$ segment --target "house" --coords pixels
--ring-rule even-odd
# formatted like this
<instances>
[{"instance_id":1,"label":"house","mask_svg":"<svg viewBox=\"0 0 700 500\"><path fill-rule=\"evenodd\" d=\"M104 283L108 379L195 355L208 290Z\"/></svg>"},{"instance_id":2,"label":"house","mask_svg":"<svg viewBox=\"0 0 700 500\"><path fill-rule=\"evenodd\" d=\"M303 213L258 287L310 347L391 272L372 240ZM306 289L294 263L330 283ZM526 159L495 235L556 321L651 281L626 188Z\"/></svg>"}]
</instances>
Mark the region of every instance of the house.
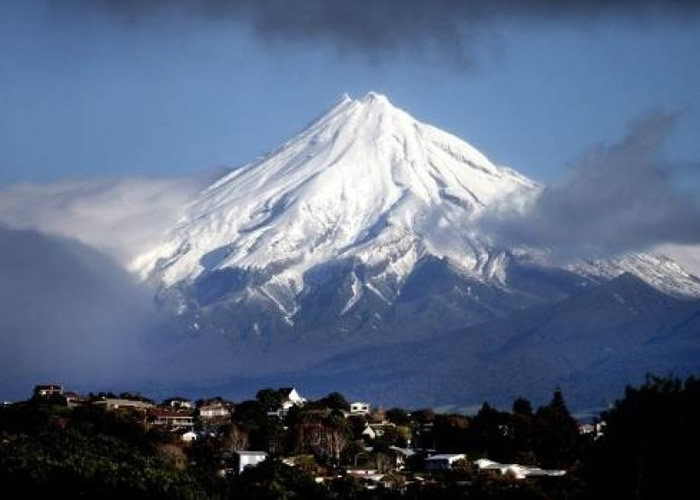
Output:
<instances>
[{"instance_id":1,"label":"house","mask_svg":"<svg viewBox=\"0 0 700 500\"><path fill-rule=\"evenodd\" d=\"M63 392L63 397L67 406L69 407L73 407L89 403L89 399L86 397L74 392L70 391Z\"/></svg>"},{"instance_id":2,"label":"house","mask_svg":"<svg viewBox=\"0 0 700 500\"><path fill-rule=\"evenodd\" d=\"M230 416L230 411L221 403L214 403L200 406L198 410L200 417L204 419L224 418Z\"/></svg>"},{"instance_id":3,"label":"house","mask_svg":"<svg viewBox=\"0 0 700 500\"><path fill-rule=\"evenodd\" d=\"M119 398L103 398L92 403L92 405L101 406L108 410L129 409L134 409L144 411L154 407L154 404L145 401Z\"/></svg>"},{"instance_id":4,"label":"house","mask_svg":"<svg viewBox=\"0 0 700 500\"><path fill-rule=\"evenodd\" d=\"M191 400L183 397L173 397L167 399L163 401L163 406L168 406L173 408L182 409L192 409L194 406Z\"/></svg>"},{"instance_id":5,"label":"house","mask_svg":"<svg viewBox=\"0 0 700 500\"><path fill-rule=\"evenodd\" d=\"M578 428L580 434L585 435L589 435L596 439L600 438L604 434L605 422L596 422L594 423L588 423L580 424Z\"/></svg>"},{"instance_id":6,"label":"house","mask_svg":"<svg viewBox=\"0 0 700 500\"><path fill-rule=\"evenodd\" d=\"M190 430L186 431L179 434L180 438L180 440L186 443L190 443L197 440L198 439L198 435L194 432Z\"/></svg>"},{"instance_id":7,"label":"house","mask_svg":"<svg viewBox=\"0 0 700 500\"><path fill-rule=\"evenodd\" d=\"M503 464L487 459L478 459L475 462L480 471L493 471L503 475L509 475L519 480L525 479L529 477L560 477L566 475L566 470L542 469L538 467L530 466L526 466L518 464Z\"/></svg>"},{"instance_id":8,"label":"house","mask_svg":"<svg viewBox=\"0 0 700 500\"><path fill-rule=\"evenodd\" d=\"M281 405L281 409L286 413L290 409L295 406L303 406L307 401L307 399L303 397L292 387L278 389L283 398Z\"/></svg>"},{"instance_id":9,"label":"house","mask_svg":"<svg viewBox=\"0 0 700 500\"><path fill-rule=\"evenodd\" d=\"M466 454L439 454L427 458L424 460L424 464L426 471L446 471L452 469L453 464L459 460L466 460Z\"/></svg>"},{"instance_id":10,"label":"house","mask_svg":"<svg viewBox=\"0 0 700 500\"><path fill-rule=\"evenodd\" d=\"M369 415L371 411L369 403L361 402L354 402L350 404L350 415Z\"/></svg>"},{"instance_id":11,"label":"house","mask_svg":"<svg viewBox=\"0 0 700 500\"><path fill-rule=\"evenodd\" d=\"M58 384L43 384L41 385L35 385L33 393L35 397L48 397L56 395L63 395L63 386Z\"/></svg>"},{"instance_id":12,"label":"house","mask_svg":"<svg viewBox=\"0 0 700 500\"><path fill-rule=\"evenodd\" d=\"M366 424L361 434L363 437L367 437L368 439L373 440L377 437L377 434L373 428L368 424Z\"/></svg>"},{"instance_id":13,"label":"house","mask_svg":"<svg viewBox=\"0 0 700 500\"><path fill-rule=\"evenodd\" d=\"M281 388L276 391L279 395L280 399L279 407L275 409L270 409L267 413L268 417L275 417L281 419L285 417L291 408L296 407L300 407L306 404L307 399L303 397L292 387L284 387L286 388Z\"/></svg>"},{"instance_id":14,"label":"house","mask_svg":"<svg viewBox=\"0 0 700 500\"><path fill-rule=\"evenodd\" d=\"M235 469L239 474L243 472L245 468L255 466L267 459L267 453L260 451L236 451L234 454Z\"/></svg>"},{"instance_id":15,"label":"house","mask_svg":"<svg viewBox=\"0 0 700 500\"><path fill-rule=\"evenodd\" d=\"M172 410L161 408L152 408L148 410L149 422L153 425L170 427L174 428L181 427L194 427L194 417L189 412L181 410Z\"/></svg>"},{"instance_id":16,"label":"house","mask_svg":"<svg viewBox=\"0 0 700 500\"><path fill-rule=\"evenodd\" d=\"M387 431L395 430L396 426L394 423L385 421L384 422L373 424L366 424L365 428L362 433L362 435L372 440L378 437L382 437Z\"/></svg>"},{"instance_id":17,"label":"house","mask_svg":"<svg viewBox=\"0 0 700 500\"><path fill-rule=\"evenodd\" d=\"M395 460L395 470L402 470L405 466L407 460L415 455L416 453L413 449L403 448L393 445L388 447L390 452L394 456Z\"/></svg>"}]
</instances>

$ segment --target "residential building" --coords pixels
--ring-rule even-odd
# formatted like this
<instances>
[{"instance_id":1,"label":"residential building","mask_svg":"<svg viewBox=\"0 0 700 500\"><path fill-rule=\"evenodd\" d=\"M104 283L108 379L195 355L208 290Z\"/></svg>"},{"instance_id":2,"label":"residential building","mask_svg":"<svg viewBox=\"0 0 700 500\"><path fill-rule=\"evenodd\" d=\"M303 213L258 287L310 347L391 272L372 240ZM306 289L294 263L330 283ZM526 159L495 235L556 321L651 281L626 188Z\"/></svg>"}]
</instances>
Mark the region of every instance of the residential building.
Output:
<instances>
[{"instance_id":1,"label":"residential building","mask_svg":"<svg viewBox=\"0 0 700 500\"><path fill-rule=\"evenodd\" d=\"M253 467L266 460L268 456L266 452L258 451L234 451L235 468L240 475L246 467Z\"/></svg>"},{"instance_id":2,"label":"residential building","mask_svg":"<svg viewBox=\"0 0 700 500\"><path fill-rule=\"evenodd\" d=\"M350 404L350 415L369 415L371 411L370 404L363 402L354 402Z\"/></svg>"},{"instance_id":3,"label":"residential building","mask_svg":"<svg viewBox=\"0 0 700 500\"><path fill-rule=\"evenodd\" d=\"M63 392L63 397L67 406L69 407L73 407L89 403L89 399L86 397L74 392L70 391Z\"/></svg>"},{"instance_id":4,"label":"residential building","mask_svg":"<svg viewBox=\"0 0 700 500\"><path fill-rule=\"evenodd\" d=\"M192 409L194 406L191 400L183 397L173 397L167 399L163 401L163 406L169 406L173 408L182 409Z\"/></svg>"},{"instance_id":5,"label":"residential building","mask_svg":"<svg viewBox=\"0 0 700 500\"><path fill-rule=\"evenodd\" d=\"M149 422L153 425L171 427L175 428L180 427L194 427L194 417L189 412L180 410L172 410L161 408L153 408L148 410Z\"/></svg>"},{"instance_id":6,"label":"residential building","mask_svg":"<svg viewBox=\"0 0 700 500\"><path fill-rule=\"evenodd\" d=\"M414 450L407 448L402 448L397 446L389 446L389 452L394 456L395 462L395 470L402 470L405 466L408 459L412 457L416 454Z\"/></svg>"},{"instance_id":7,"label":"residential building","mask_svg":"<svg viewBox=\"0 0 700 500\"><path fill-rule=\"evenodd\" d=\"M56 395L63 395L63 386L59 384L42 384L40 385L36 385L33 392L35 397L48 397Z\"/></svg>"},{"instance_id":8,"label":"residential building","mask_svg":"<svg viewBox=\"0 0 700 500\"><path fill-rule=\"evenodd\" d=\"M604 434L605 422L596 422L592 423L579 424L579 433L583 435L589 435L596 439L600 437Z\"/></svg>"},{"instance_id":9,"label":"residential building","mask_svg":"<svg viewBox=\"0 0 700 500\"><path fill-rule=\"evenodd\" d=\"M371 440L373 440L377 437L377 433L375 431L370 425L366 424L361 434L362 436L367 438Z\"/></svg>"},{"instance_id":10,"label":"residential building","mask_svg":"<svg viewBox=\"0 0 700 500\"><path fill-rule=\"evenodd\" d=\"M221 403L215 403L202 406L198 409L199 415L201 418L205 419L222 418L230 416L230 411Z\"/></svg>"},{"instance_id":11,"label":"residential building","mask_svg":"<svg viewBox=\"0 0 700 500\"><path fill-rule=\"evenodd\" d=\"M198 439L198 435L194 432L190 430L189 431L183 432L180 434L180 438L182 442L190 443L197 440Z\"/></svg>"},{"instance_id":12,"label":"residential building","mask_svg":"<svg viewBox=\"0 0 700 500\"><path fill-rule=\"evenodd\" d=\"M281 404L282 410L286 413L290 409L295 406L303 406L307 401L307 399L303 397L292 387L278 389L284 398Z\"/></svg>"},{"instance_id":13,"label":"residential building","mask_svg":"<svg viewBox=\"0 0 700 500\"><path fill-rule=\"evenodd\" d=\"M128 409L146 410L155 406L154 404L145 401L119 398L103 398L91 404L98 406L102 406L109 410Z\"/></svg>"},{"instance_id":14,"label":"residential building","mask_svg":"<svg viewBox=\"0 0 700 500\"><path fill-rule=\"evenodd\" d=\"M521 480L530 477L560 477L566 475L566 471L557 469L542 469L538 467L530 466L526 466L518 464L504 464L486 459L478 459L475 462L480 471L493 471L503 475L510 475L516 479Z\"/></svg>"},{"instance_id":15,"label":"residential building","mask_svg":"<svg viewBox=\"0 0 700 500\"><path fill-rule=\"evenodd\" d=\"M427 471L443 471L450 470L456 461L466 459L466 454L439 454L426 458L424 461L424 466Z\"/></svg>"}]
</instances>

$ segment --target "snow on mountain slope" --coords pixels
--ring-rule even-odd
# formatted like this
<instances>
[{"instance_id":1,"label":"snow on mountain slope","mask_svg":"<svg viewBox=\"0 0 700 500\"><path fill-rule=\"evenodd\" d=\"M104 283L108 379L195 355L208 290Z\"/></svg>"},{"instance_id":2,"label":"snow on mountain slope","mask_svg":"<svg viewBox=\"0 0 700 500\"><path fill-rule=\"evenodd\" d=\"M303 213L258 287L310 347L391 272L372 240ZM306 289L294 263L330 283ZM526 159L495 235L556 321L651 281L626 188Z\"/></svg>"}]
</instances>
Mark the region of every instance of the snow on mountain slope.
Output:
<instances>
[{"instance_id":1,"label":"snow on mountain slope","mask_svg":"<svg viewBox=\"0 0 700 500\"><path fill-rule=\"evenodd\" d=\"M194 278L205 272L232 267L255 270L276 270L262 291L274 296L281 286L296 295L303 289L303 274L314 266L334 259L357 258L368 266L381 266L398 281L402 280L425 253L445 258L476 274L494 272L487 267L494 262L485 246L473 232L469 221L483 208L501 197L525 196L537 189L537 184L511 170L495 166L475 148L453 136L418 121L392 105L385 96L371 92L358 101L345 96L331 110L290 141L261 160L236 170L204 190L175 228L168 244L138 259L135 265L144 276L153 271L167 285Z\"/></svg>"},{"instance_id":2,"label":"snow on mountain slope","mask_svg":"<svg viewBox=\"0 0 700 500\"><path fill-rule=\"evenodd\" d=\"M605 280L612 279L626 272L642 278L649 284L670 295L681 297L700 297L700 279L684 270L679 264L664 255L656 254L633 253L622 256L605 259L592 259L582 260L571 264L565 267L574 273L593 278L600 278Z\"/></svg>"},{"instance_id":3,"label":"snow on mountain slope","mask_svg":"<svg viewBox=\"0 0 700 500\"><path fill-rule=\"evenodd\" d=\"M317 314L347 319L366 326L399 316L387 310L395 304L411 275L430 259L443 259L456 274L453 290L441 290L446 298L439 307L480 309L481 315L469 312L475 321L564 295L590 282L602 282L629 271L664 291L679 295L700 296L700 281L670 260L640 253L608 260L578 262L563 270L546 259L547 252L492 248L487 236L478 233L475 220L487 207L504 202L521 206L540 192L541 186L510 169L496 166L468 143L416 119L392 105L386 97L372 92L357 100L344 96L334 107L285 144L261 159L230 172L202 191L168 235L167 243L135 259L132 268L166 288L183 290L195 283L196 307L208 306L225 299L229 316L235 306L239 326L248 314L252 331L260 332L258 321L247 313L252 310L267 316L275 308L289 327L293 325L303 302L308 305L315 298L333 302L334 308L314 304ZM508 278L508 272L523 263L551 271L519 271L519 280ZM185 310L189 292L175 298L177 310ZM320 327L307 317L300 320L307 328ZM525 281L540 280L535 286L523 286ZM425 288L412 280L412 290ZM336 328L345 332L347 322ZM336 281L329 284L323 273Z\"/></svg>"}]
</instances>

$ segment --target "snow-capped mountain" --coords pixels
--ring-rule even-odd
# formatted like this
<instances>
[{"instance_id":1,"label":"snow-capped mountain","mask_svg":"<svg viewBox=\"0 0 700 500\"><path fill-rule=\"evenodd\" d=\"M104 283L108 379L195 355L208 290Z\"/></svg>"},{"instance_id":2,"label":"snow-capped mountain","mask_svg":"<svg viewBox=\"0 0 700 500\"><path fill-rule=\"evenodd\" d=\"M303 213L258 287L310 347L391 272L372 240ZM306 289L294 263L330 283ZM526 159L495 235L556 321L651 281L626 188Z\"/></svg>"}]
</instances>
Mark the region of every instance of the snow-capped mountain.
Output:
<instances>
[{"instance_id":1,"label":"snow-capped mountain","mask_svg":"<svg viewBox=\"0 0 700 500\"><path fill-rule=\"evenodd\" d=\"M700 279L683 269L678 263L663 255L657 254L633 253L607 259L587 259L572 263L565 267L571 271L582 275L607 280L615 278L624 272L633 274L643 279L649 284L670 295L680 297L700 297Z\"/></svg>"},{"instance_id":2,"label":"snow-capped mountain","mask_svg":"<svg viewBox=\"0 0 700 500\"><path fill-rule=\"evenodd\" d=\"M523 205L541 190L538 184L510 169L497 166L467 142L420 121L392 105L386 97L372 92L357 100L345 97L298 135L263 158L233 171L203 190L171 232L167 243L137 258L132 265L142 275L162 285L160 298L190 319L195 328L207 327L243 336L257 336L284 328L305 332L330 328L340 333L410 327L428 330L487 320L530 305L564 297L628 271L669 292L700 296L700 282L671 261L641 254L607 261L583 262L560 268L522 250L495 249L474 223L485 209L496 203Z\"/></svg>"}]
</instances>

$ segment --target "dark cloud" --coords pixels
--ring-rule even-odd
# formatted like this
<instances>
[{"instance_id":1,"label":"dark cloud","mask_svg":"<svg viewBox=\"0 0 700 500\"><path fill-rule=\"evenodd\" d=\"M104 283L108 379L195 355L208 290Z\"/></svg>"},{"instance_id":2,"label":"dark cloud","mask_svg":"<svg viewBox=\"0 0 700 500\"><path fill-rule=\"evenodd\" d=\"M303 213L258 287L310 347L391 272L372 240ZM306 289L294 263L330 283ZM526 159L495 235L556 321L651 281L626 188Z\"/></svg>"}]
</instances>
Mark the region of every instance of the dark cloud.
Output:
<instances>
[{"instance_id":1,"label":"dark cloud","mask_svg":"<svg viewBox=\"0 0 700 500\"><path fill-rule=\"evenodd\" d=\"M428 56L463 66L471 65L477 57L479 43L503 22L594 21L601 18L615 16L634 22L668 20L678 21L696 19L700 11L700 3L695 0L600 0L585 1L547 0L238 0L73 0L67 3L80 12L97 9L130 23L150 23L154 18L168 12L183 15L188 19L199 17L204 19L238 23L251 27L261 40L274 43L305 42L329 46L343 53L358 53L377 61L398 53L417 57ZM66 2L59 2L65 8Z\"/></svg>"},{"instance_id":2,"label":"dark cloud","mask_svg":"<svg viewBox=\"0 0 700 500\"><path fill-rule=\"evenodd\" d=\"M231 346L218 339L198 338L183 334L178 321L156 310L153 301L153 291L140 284L110 258L96 250L73 240L42 234L36 231L11 229L0 225L0 400L28 397L35 383L58 382L79 390L151 390L161 387L175 387L236 372L227 362Z\"/></svg>"},{"instance_id":3,"label":"dark cloud","mask_svg":"<svg viewBox=\"0 0 700 500\"><path fill-rule=\"evenodd\" d=\"M626 136L616 145L594 147L573 165L573 175L563 184L546 187L534 203L523 212L513 208L499 207L482 219L482 226L503 245L525 245L537 247L547 247L564 256L605 255L638 250L646 250L661 244L689 244L700 243L700 206L697 194L682 187L681 168L664 160L661 155L663 146L677 119L677 115L665 113L653 113L632 124Z\"/></svg>"},{"instance_id":4,"label":"dark cloud","mask_svg":"<svg viewBox=\"0 0 700 500\"><path fill-rule=\"evenodd\" d=\"M11 230L0 226L0 382L0 389L5 395L16 396L18 390L31 391L31 383L56 380L83 387L98 385L119 376L129 379L145 367L144 341L146 332L155 324L148 294L133 283L130 277L107 258L89 248L70 240L48 237L32 231Z\"/></svg>"}]
</instances>

